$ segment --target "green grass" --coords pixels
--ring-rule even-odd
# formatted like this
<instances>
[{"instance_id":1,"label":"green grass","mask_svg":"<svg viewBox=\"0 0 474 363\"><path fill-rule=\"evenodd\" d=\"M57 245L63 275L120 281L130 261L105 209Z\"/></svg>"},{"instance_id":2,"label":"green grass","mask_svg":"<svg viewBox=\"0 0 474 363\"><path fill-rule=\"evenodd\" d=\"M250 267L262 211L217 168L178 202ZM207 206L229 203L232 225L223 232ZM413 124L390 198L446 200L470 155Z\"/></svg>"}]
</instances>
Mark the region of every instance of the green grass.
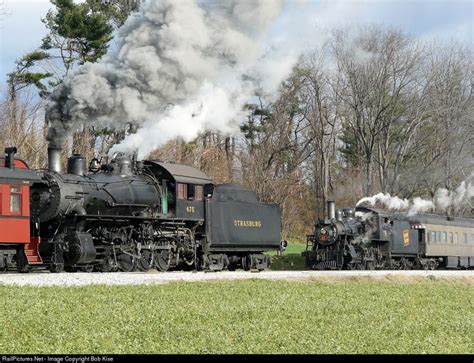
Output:
<instances>
[{"instance_id":1,"label":"green grass","mask_svg":"<svg viewBox=\"0 0 474 363\"><path fill-rule=\"evenodd\" d=\"M278 282L255 280L241 281L204 283L174 283L169 285L62 287L22 287L0 286L1 305L0 326L0 352L7 354L20 353L49 354L178 353L473 353L473 322L472 285L434 281L406 284L387 282L342 281L336 282Z\"/></svg>"},{"instance_id":2,"label":"green grass","mask_svg":"<svg viewBox=\"0 0 474 363\"><path fill-rule=\"evenodd\" d=\"M269 252L268 255L272 256L272 263L269 269L272 270L302 270L306 269L304 257L300 254L306 250L306 242L294 241L289 241L287 248L283 255L284 256L278 256L276 251Z\"/></svg>"}]
</instances>

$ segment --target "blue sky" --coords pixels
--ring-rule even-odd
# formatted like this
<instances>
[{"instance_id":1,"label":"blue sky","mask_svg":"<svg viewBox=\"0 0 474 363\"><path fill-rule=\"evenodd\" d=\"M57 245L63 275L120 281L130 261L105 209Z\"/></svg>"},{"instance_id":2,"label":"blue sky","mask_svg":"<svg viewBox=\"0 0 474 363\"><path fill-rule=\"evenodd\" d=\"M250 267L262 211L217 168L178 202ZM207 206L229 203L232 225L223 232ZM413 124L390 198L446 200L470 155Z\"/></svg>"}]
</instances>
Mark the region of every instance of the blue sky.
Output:
<instances>
[{"instance_id":1,"label":"blue sky","mask_svg":"<svg viewBox=\"0 0 474 363\"><path fill-rule=\"evenodd\" d=\"M303 32L314 31L314 36L318 38L318 29L323 29L341 25L368 23L380 23L389 24L400 28L406 32L427 39L439 39L446 40L455 39L474 44L474 2L466 0L328 0L290 0L286 10L285 17L290 18L299 17L299 31ZM49 0L0 0L0 88L4 87L6 74L14 69L14 60L24 54L37 48L46 32L44 25L41 20L51 6Z\"/></svg>"}]
</instances>

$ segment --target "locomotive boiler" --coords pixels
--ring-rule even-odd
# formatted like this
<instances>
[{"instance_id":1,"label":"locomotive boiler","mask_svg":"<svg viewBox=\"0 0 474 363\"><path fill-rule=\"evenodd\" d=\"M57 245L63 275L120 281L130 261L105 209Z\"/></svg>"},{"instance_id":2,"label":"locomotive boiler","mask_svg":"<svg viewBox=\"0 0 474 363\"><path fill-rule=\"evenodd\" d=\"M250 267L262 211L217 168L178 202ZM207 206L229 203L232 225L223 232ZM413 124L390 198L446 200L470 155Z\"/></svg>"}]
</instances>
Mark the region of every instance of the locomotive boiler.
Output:
<instances>
[{"instance_id":1,"label":"locomotive boiler","mask_svg":"<svg viewBox=\"0 0 474 363\"><path fill-rule=\"evenodd\" d=\"M354 268L360 264L363 251L359 246L363 242L362 235L364 228L363 222L355 217L355 211L351 208L336 211L335 202L328 200L326 212L326 218L317 222L314 227L314 234L307 237L309 248L303 253L308 267L319 270L328 269L347 269Z\"/></svg>"}]
</instances>

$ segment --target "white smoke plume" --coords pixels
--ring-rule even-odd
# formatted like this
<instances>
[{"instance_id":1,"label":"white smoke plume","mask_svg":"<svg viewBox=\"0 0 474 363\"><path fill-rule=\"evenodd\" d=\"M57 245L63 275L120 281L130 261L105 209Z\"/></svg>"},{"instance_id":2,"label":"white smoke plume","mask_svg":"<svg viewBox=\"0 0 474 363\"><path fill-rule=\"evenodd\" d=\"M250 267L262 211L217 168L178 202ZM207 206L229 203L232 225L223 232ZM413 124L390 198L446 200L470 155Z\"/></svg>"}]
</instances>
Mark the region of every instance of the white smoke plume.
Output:
<instances>
[{"instance_id":1,"label":"white smoke plume","mask_svg":"<svg viewBox=\"0 0 474 363\"><path fill-rule=\"evenodd\" d=\"M401 199L395 196L392 197L389 193L383 194L385 193L379 193L371 197L367 197L363 198L357 202L356 206L363 203L367 203L371 206L375 206L376 203L382 203L386 208L394 210L405 209L409 207L409 201L406 199Z\"/></svg>"},{"instance_id":2,"label":"white smoke plume","mask_svg":"<svg viewBox=\"0 0 474 363\"><path fill-rule=\"evenodd\" d=\"M408 214L425 213L431 211L435 209L435 204L433 201L429 200L425 200L419 197L415 197L412 202L412 203L408 212Z\"/></svg>"},{"instance_id":3,"label":"white smoke plume","mask_svg":"<svg viewBox=\"0 0 474 363\"><path fill-rule=\"evenodd\" d=\"M377 203L379 203L391 210L408 210L408 214L413 214L437 211L445 213L450 208L454 208L456 210L465 207L473 207L474 189L474 172L468 178L459 185L455 190L451 191L444 188L441 188L437 190L432 200L428 199L423 199L419 197L415 197L412 201L405 199L401 199L395 196L392 197L389 193L384 194L380 193L371 197L366 197L359 200L356 205L366 203L373 207Z\"/></svg>"},{"instance_id":4,"label":"white smoke plume","mask_svg":"<svg viewBox=\"0 0 474 363\"><path fill-rule=\"evenodd\" d=\"M257 81L270 92L288 75L297 60L298 52L271 48L269 41L269 28L282 11L284 0L227 0L223 1L171 0L150 1L143 1L139 14L130 17L114 37L118 45L98 63L87 63L65 79L53 94L47 108L47 117L50 127L48 139L52 144L62 144L71 132L83 125L123 129L129 122L138 126L138 133L129 135L121 144L115 146L111 151L131 151L138 148L140 158L144 157L155 148L175 137L181 137L188 141L207 129L227 133L237 130L242 108L254 93Z\"/></svg>"},{"instance_id":5,"label":"white smoke plume","mask_svg":"<svg viewBox=\"0 0 474 363\"><path fill-rule=\"evenodd\" d=\"M356 211L355 214L355 216L359 219L363 221L365 221L372 217L373 215L373 213L371 212L364 212Z\"/></svg>"}]
</instances>

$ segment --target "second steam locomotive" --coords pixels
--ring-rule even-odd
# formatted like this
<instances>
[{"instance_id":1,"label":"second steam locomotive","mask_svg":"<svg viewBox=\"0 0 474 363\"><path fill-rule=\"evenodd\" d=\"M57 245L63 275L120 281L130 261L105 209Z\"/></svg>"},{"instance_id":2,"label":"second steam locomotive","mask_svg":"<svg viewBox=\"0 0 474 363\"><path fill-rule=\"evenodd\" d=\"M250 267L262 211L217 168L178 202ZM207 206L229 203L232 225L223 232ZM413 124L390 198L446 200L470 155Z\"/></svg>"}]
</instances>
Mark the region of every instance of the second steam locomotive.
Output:
<instances>
[{"instance_id":1,"label":"second steam locomotive","mask_svg":"<svg viewBox=\"0 0 474 363\"><path fill-rule=\"evenodd\" d=\"M215 185L203 172L190 166L156 161L135 161L124 155L118 155L108 164L102 165L94 158L88 170L85 158L76 154L69 158L66 174L61 172L61 148L49 147L48 152L49 169L40 171L30 171L25 163L14 158L15 148L9 148L0 169L1 184L5 203L1 204L0 219L9 225L8 230L21 227L11 224L17 220L26 235L11 236L4 233L0 238L0 268L7 268L13 261L21 272L36 265L46 267L52 272L69 271L146 271L153 268L164 271L174 268L207 269L216 270L241 268L263 270L269 266L271 258L262 252L280 248L280 212L279 205L260 203L254 193L234 184ZM16 194L22 201L17 203ZM14 194L17 189L23 193Z\"/></svg>"},{"instance_id":2,"label":"second steam locomotive","mask_svg":"<svg viewBox=\"0 0 474 363\"><path fill-rule=\"evenodd\" d=\"M403 269L470 268L474 267L474 220L467 218L448 218L439 215L425 214L392 213L377 209L361 207L336 210L334 202L330 201L327 205L327 214L326 219L318 221L314 227L314 234L307 236L307 249L303 254L308 268L317 270L332 269Z\"/></svg>"}]
</instances>

